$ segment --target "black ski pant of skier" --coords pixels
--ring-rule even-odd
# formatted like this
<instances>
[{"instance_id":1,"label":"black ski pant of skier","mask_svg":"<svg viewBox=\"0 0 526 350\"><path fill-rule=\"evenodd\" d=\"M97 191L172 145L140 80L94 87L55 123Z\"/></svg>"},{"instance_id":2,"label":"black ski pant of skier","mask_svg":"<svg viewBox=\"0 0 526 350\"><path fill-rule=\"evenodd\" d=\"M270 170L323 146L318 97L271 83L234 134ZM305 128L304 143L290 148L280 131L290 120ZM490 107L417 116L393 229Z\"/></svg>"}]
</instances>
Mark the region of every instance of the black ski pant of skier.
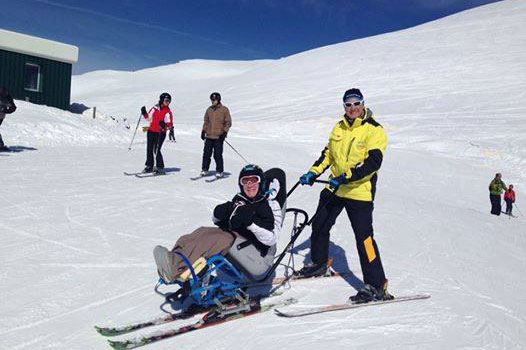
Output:
<instances>
[{"instance_id":1,"label":"black ski pant of skier","mask_svg":"<svg viewBox=\"0 0 526 350\"><path fill-rule=\"evenodd\" d=\"M164 162L163 157L161 152L161 148L166 136L166 132L155 132L147 131L147 154L145 166L149 168L153 168L154 164L154 155L155 157L155 164L158 169L164 169Z\"/></svg>"},{"instance_id":2,"label":"black ski pant of skier","mask_svg":"<svg viewBox=\"0 0 526 350\"><path fill-rule=\"evenodd\" d=\"M491 210L491 214L498 215L502 214L501 213L502 208L501 207L501 199L500 195L498 195L490 194Z\"/></svg>"},{"instance_id":3,"label":"black ski pant of skier","mask_svg":"<svg viewBox=\"0 0 526 350\"><path fill-rule=\"evenodd\" d=\"M374 287L379 288L383 286L386 280L378 248L373 236L372 215L374 206L373 202L356 200L343 198L337 196L327 189L324 189L320 194L320 198L315 216L312 223L311 244L311 249L312 263L319 264L327 263L329 254L329 247L330 231L341 211L345 208L353 230L354 231L359 258L365 284L369 284Z\"/></svg>"},{"instance_id":4,"label":"black ski pant of skier","mask_svg":"<svg viewBox=\"0 0 526 350\"><path fill-rule=\"evenodd\" d=\"M512 214L513 200L511 199L505 199L506 207L506 214L510 215Z\"/></svg>"},{"instance_id":5,"label":"black ski pant of skier","mask_svg":"<svg viewBox=\"0 0 526 350\"><path fill-rule=\"evenodd\" d=\"M215 164L216 162L216 173L221 173L224 171L223 162L223 140L206 138L205 140L203 153L202 164L202 170L208 171L210 166L212 153L213 153Z\"/></svg>"}]
</instances>

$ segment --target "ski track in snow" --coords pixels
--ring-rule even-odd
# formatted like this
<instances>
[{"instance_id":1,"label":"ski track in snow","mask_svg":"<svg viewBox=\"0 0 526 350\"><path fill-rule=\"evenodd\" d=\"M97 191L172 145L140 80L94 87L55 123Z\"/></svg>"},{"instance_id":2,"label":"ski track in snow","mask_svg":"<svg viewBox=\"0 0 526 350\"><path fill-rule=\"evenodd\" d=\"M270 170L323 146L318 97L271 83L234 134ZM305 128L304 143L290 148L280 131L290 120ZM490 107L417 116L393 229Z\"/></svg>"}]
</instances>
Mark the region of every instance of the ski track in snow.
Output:
<instances>
[{"instance_id":1,"label":"ski track in snow","mask_svg":"<svg viewBox=\"0 0 526 350\"><path fill-rule=\"evenodd\" d=\"M251 349L386 348L395 349L523 349L526 337L526 300L522 273L526 269L524 219L490 216L487 187L495 172L502 171L506 183L513 183L518 193L517 209L522 209L522 188L526 188L526 91L526 3L509 0L470 10L406 30L320 48L278 60L231 62L196 60L134 72L99 71L73 77L72 102L98 107L95 120L90 109L79 115L16 100L18 111L5 119L1 131L5 141L28 149L0 156L0 350L109 348L105 340L93 330L93 325L122 324L160 315L162 299L152 291L157 278L151 249L159 243L171 248L177 238L201 226L210 226L213 206L230 199L238 189L237 174L244 163L225 143L224 156L229 178L211 183L189 180L200 172L202 145L199 135L209 91L220 90L235 120L227 140L249 160L267 168L277 166L286 169L289 189L318 157L341 110L341 93L352 85L360 87L390 139L380 174L374 212L375 232L392 294L429 293L432 297L426 300L315 315L292 320L265 313L150 345L145 349L230 349L242 346ZM330 249L337 271L351 271L354 275L341 279L294 282L284 288L284 297L296 297L300 302L287 308L301 308L343 302L361 286L361 273L347 216L342 213L331 233ZM166 142L163 148L166 166L181 169L173 175L140 179L122 174L143 169L146 135L139 129L131 151L127 150L142 105L150 105L164 89L174 93L176 143ZM314 215L321 186L299 187L288 200L288 207L298 207ZM309 260L308 227L297 242L296 269ZM137 335L188 323L184 320L140 331ZM282 248L289 239L289 219L278 244Z\"/></svg>"}]
</instances>

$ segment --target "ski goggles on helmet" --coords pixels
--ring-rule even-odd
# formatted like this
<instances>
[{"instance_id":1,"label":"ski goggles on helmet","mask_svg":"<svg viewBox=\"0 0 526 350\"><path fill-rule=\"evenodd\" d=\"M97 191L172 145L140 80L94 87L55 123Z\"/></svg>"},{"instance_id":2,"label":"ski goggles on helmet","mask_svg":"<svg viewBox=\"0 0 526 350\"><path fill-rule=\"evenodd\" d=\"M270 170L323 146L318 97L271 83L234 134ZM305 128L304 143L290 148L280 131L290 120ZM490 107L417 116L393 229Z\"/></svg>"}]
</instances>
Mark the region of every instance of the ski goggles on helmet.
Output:
<instances>
[{"instance_id":1,"label":"ski goggles on helmet","mask_svg":"<svg viewBox=\"0 0 526 350\"><path fill-rule=\"evenodd\" d=\"M344 107L348 107L355 106L355 107L359 106L365 102L362 100L358 100L360 101L348 102L344 102Z\"/></svg>"},{"instance_id":2,"label":"ski goggles on helmet","mask_svg":"<svg viewBox=\"0 0 526 350\"><path fill-rule=\"evenodd\" d=\"M256 175L248 175L240 178L240 184L243 186L253 184L258 184L262 181L261 180L260 176Z\"/></svg>"}]
</instances>

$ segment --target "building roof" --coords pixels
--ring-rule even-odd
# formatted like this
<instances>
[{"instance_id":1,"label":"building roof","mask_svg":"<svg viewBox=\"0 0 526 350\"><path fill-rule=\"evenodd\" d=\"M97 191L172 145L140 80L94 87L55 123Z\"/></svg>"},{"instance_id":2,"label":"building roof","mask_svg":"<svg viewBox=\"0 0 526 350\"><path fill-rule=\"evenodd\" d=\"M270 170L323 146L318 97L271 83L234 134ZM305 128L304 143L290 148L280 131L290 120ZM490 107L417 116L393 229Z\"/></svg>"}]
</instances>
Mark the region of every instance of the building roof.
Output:
<instances>
[{"instance_id":1,"label":"building roof","mask_svg":"<svg viewBox=\"0 0 526 350\"><path fill-rule=\"evenodd\" d=\"M67 63L75 63L78 59L78 47L50 40L11 31L0 29L0 49L1 49L44 58Z\"/></svg>"}]
</instances>

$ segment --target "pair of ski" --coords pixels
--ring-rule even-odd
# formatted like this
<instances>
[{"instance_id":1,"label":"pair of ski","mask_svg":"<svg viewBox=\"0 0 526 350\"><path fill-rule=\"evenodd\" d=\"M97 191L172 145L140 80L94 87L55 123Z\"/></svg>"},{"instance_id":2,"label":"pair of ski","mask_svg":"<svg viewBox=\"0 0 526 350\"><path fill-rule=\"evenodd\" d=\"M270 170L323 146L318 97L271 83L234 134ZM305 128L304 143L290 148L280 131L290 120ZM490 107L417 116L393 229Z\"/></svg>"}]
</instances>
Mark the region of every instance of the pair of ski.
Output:
<instances>
[{"instance_id":1,"label":"pair of ski","mask_svg":"<svg viewBox=\"0 0 526 350\"><path fill-rule=\"evenodd\" d=\"M258 300L252 301L246 306L242 312L237 312L225 315L222 315L224 311L215 308L205 314L196 322L176 328L130 339L119 341L108 340L108 342L115 350L123 350L132 349L165 339L170 338L196 330L209 327L260 313L266 312L278 307L286 306L298 302L293 297L285 300L262 305ZM199 314L187 313L182 312L177 314L164 316L150 321L123 327L107 328L95 327L100 334L107 336L112 336L126 333L153 325L158 325L181 319L190 318Z\"/></svg>"},{"instance_id":2,"label":"pair of ski","mask_svg":"<svg viewBox=\"0 0 526 350\"><path fill-rule=\"evenodd\" d=\"M204 314L198 321L184 326L169 330L163 331L157 333L123 341L108 341L111 346L118 350L132 349L164 339L173 337L199 329L205 328L252 315L269 311L274 308L276 315L283 317L298 317L340 310L351 309L362 307L429 298L431 296L424 294L416 294L418 295L400 296L391 300L377 301L359 304L342 303L310 308L306 308L294 311L282 311L278 309L298 302L293 298L262 305L257 301L251 302L250 307L247 311L222 317L217 309L213 309ZM196 312L182 312L175 314L171 314L152 319L148 321L117 327L95 327L98 332L105 336L115 336L125 334L140 329L170 322L194 317L207 311L208 310L201 310ZM279 285L287 282L290 278L275 278L271 285ZM292 279L300 281L308 281L317 279L319 278L299 279ZM327 277L337 277L342 275L336 273ZM276 293L270 296L280 295Z\"/></svg>"},{"instance_id":3,"label":"pair of ski","mask_svg":"<svg viewBox=\"0 0 526 350\"><path fill-rule=\"evenodd\" d=\"M204 178L211 177L213 177L209 179L205 179L205 182L209 183L214 182L218 180L225 179L229 177L226 175L220 177L216 177L212 174L208 174L210 175L198 175L200 176L190 178L190 180L195 181Z\"/></svg>"},{"instance_id":4,"label":"pair of ski","mask_svg":"<svg viewBox=\"0 0 526 350\"><path fill-rule=\"evenodd\" d=\"M142 172L128 173L130 172L124 172L124 175L129 176L134 176L140 178L153 177L167 175L167 173L163 173L149 172L148 173Z\"/></svg>"}]
</instances>

